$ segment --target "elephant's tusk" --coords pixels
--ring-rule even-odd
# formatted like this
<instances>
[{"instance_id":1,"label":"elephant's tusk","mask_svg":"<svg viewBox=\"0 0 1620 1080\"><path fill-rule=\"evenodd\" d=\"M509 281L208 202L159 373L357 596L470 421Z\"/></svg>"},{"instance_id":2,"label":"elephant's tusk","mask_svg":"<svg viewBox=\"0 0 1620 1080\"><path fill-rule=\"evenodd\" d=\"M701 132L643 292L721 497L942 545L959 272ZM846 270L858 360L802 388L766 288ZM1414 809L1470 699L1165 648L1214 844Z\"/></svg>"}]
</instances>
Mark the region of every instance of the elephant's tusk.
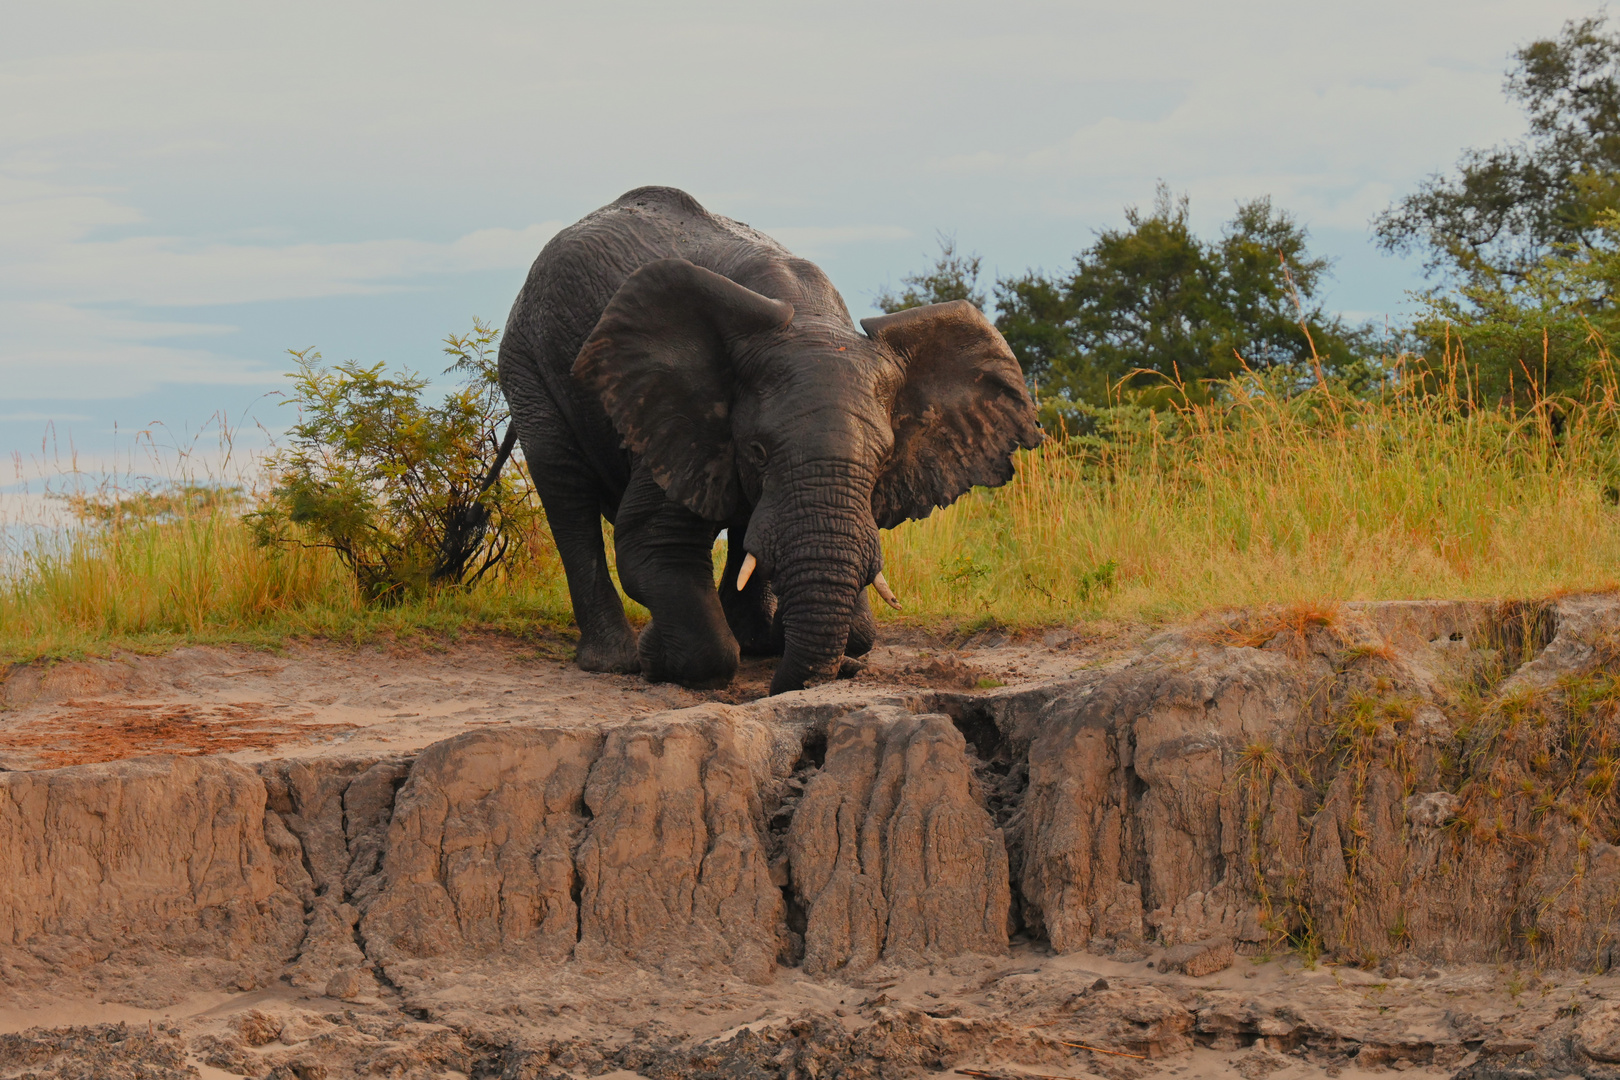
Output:
<instances>
[{"instance_id":1,"label":"elephant's tusk","mask_svg":"<svg viewBox=\"0 0 1620 1080\"><path fill-rule=\"evenodd\" d=\"M878 572L872 583L872 587L885 602L895 610L900 610L902 606L887 582L882 572Z\"/></svg>"},{"instance_id":2,"label":"elephant's tusk","mask_svg":"<svg viewBox=\"0 0 1620 1080\"><path fill-rule=\"evenodd\" d=\"M737 576L736 589L742 591L750 578L757 564L756 557L751 553L747 553Z\"/></svg>"}]
</instances>

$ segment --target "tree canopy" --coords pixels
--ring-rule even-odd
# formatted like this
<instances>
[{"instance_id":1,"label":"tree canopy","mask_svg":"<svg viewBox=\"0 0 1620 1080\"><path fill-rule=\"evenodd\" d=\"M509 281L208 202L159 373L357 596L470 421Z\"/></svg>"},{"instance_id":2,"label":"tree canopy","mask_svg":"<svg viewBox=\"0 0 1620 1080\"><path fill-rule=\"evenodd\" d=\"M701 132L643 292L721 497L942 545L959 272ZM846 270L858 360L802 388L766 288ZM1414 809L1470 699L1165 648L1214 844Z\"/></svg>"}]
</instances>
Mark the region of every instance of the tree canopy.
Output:
<instances>
[{"instance_id":1,"label":"tree canopy","mask_svg":"<svg viewBox=\"0 0 1620 1080\"><path fill-rule=\"evenodd\" d=\"M1445 273L1476 284L1492 273L1521 278L1558 244L1588 244L1598 235L1600 213L1620 206L1620 33L1608 33L1606 13L1567 22L1556 39L1536 40L1518 50L1504 84L1507 97L1523 106L1528 119L1528 135L1514 144L1466 151L1452 174L1436 174L1376 218L1373 225L1378 242L1385 250L1421 252L1430 271Z\"/></svg>"},{"instance_id":2,"label":"tree canopy","mask_svg":"<svg viewBox=\"0 0 1620 1080\"><path fill-rule=\"evenodd\" d=\"M1072 270L1059 274L1031 271L994 282L996 321L1031 382L1045 396L1101 405L1115 396L1115 387L1142 390L1173 381L1202 397L1202 381L1230 376L1246 365L1262 369L1292 364L1307 369L1316 350L1325 366L1339 368L1352 360L1351 333L1314 300L1327 276L1329 261L1309 254L1307 231L1264 197L1241 205L1216 241L1195 236L1189 222L1189 202L1161 184L1151 210L1126 209L1126 227L1100 231L1093 244L1075 256ZM985 306L979 283L980 257L960 254L953 238L942 236L940 255L929 272L905 276L903 293L883 292L875 299L885 311L964 298Z\"/></svg>"},{"instance_id":3,"label":"tree canopy","mask_svg":"<svg viewBox=\"0 0 1620 1080\"><path fill-rule=\"evenodd\" d=\"M1610 367L1610 345L1620 329L1620 40L1602 13L1566 22L1557 36L1533 41L1516 50L1505 80L1506 96L1524 109L1528 131L1517 142L1465 152L1451 173L1433 175L1373 221L1374 238L1387 251L1418 251L1442 281L1422 297L1419 317L1397 333L1409 369L1450 377L1461 370L1478 391L1496 399L1576 393ZM1297 372L1300 381L1328 373L1371 387L1380 381L1379 336L1369 327L1350 327L1320 304L1330 261L1310 253L1307 229L1264 196L1241 204L1215 239L1200 238L1190 226L1188 201L1161 184L1149 209L1127 208L1124 226L1101 230L1065 272L1035 270L996 279L991 287L996 323L1047 406L1080 414L1126 395L1146 405L1173 385L1195 400L1244 367ZM958 298L986 306L979 255L960 253L953 237L941 236L941 254L929 272L905 276L901 292L884 291L877 300L886 311Z\"/></svg>"},{"instance_id":4,"label":"tree canopy","mask_svg":"<svg viewBox=\"0 0 1620 1080\"><path fill-rule=\"evenodd\" d=\"M1519 275L1488 275L1450 291L1434 291L1425 296L1413 330L1428 368L1440 376L1444 360L1466 360L1467 378L1481 397L1530 405L1548 395L1581 395L1594 382L1614 376L1609 344L1620 336L1620 309L1614 300L1620 293L1620 211L1608 210L1597 214L1585 244L1559 244Z\"/></svg>"}]
</instances>

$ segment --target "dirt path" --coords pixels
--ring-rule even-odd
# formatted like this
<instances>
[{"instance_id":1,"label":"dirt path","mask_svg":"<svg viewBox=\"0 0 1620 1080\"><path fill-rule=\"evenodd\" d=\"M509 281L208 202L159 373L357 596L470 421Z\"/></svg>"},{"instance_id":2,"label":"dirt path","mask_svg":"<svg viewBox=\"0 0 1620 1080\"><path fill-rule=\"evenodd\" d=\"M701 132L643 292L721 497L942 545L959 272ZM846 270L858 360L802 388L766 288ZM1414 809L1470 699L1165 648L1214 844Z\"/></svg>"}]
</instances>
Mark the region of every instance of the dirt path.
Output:
<instances>
[{"instance_id":1,"label":"dirt path","mask_svg":"<svg viewBox=\"0 0 1620 1080\"><path fill-rule=\"evenodd\" d=\"M0 770L51 768L153 754L220 754L242 762L363 752L411 752L474 727L529 722L594 725L715 701L738 705L765 695L775 661L750 659L727 690L700 693L631 676L584 673L567 660L567 642L531 642L495 635L476 635L440 646L353 646L324 642L294 644L279 652L224 647L189 647L161 656L121 655L114 659L17 666L0 685ZM1140 636L1052 631L1014 641L996 632L959 644L915 634L876 648L855 680L801 691L821 701L869 693L876 687L928 687L962 689L1020 684L1067 674L1114 654Z\"/></svg>"}]
</instances>

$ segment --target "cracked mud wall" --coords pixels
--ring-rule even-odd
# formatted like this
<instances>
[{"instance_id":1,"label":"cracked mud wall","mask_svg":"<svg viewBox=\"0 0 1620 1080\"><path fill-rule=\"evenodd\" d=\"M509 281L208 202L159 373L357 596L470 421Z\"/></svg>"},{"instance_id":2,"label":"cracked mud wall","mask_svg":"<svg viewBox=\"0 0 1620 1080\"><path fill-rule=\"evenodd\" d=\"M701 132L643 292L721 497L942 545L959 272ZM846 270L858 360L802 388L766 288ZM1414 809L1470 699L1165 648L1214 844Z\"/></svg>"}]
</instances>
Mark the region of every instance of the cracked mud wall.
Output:
<instances>
[{"instance_id":1,"label":"cracked mud wall","mask_svg":"<svg viewBox=\"0 0 1620 1080\"><path fill-rule=\"evenodd\" d=\"M537 728L467 734L429 748L415 765L395 807L378 896L368 907L360 928L374 957L385 962L452 954L616 959L658 965L727 966L748 978L764 979L774 970L782 924L781 895L766 865L761 771L769 771L770 736L758 722L710 715L635 722L602 734L571 729Z\"/></svg>"},{"instance_id":2,"label":"cracked mud wall","mask_svg":"<svg viewBox=\"0 0 1620 1080\"><path fill-rule=\"evenodd\" d=\"M904 964L966 953L998 954L1007 950L1010 897L1005 840L985 809L965 753L966 741L947 716L938 714L913 715L893 706L868 708L829 722L825 763L809 783L788 832L788 859L793 887L806 914L803 967L813 976L845 968L859 971L881 960Z\"/></svg>"},{"instance_id":3,"label":"cracked mud wall","mask_svg":"<svg viewBox=\"0 0 1620 1080\"><path fill-rule=\"evenodd\" d=\"M785 924L781 890L771 879L761 790L769 781L769 734L756 719L704 714L697 717L648 721L612 730L587 784L586 799L593 816L576 856L581 878L580 958L624 959L664 967L725 965L749 981L768 981L784 944Z\"/></svg>"},{"instance_id":4,"label":"cracked mud wall","mask_svg":"<svg viewBox=\"0 0 1620 1080\"><path fill-rule=\"evenodd\" d=\"M4 982L25 985L51 975L81 978L94 985L98 971L130 971L165 953L213 978L272 978L296 953L304 931L302 902L270 843L290 840L266 812L266 790L253 771L224 760L162 757L45 771L0 773L0 951Z\"/></svg>"},{"instance_id":5,"label":"cracked mud wall","mask_svg":"<svg viewBox=\"0 0 1620 1080\"><path fill-rule=\"evenodd\" d=\"M1241 774L1243 747L1275 743L1307 724L1313 678L1332 674L1278 653L1212 647L1189 654L1183 641L1171 641L1139 662L1076 685L1049 703L1029 748L1029 786L1024 809L1025 858L1022 886L1027 922L1043 931L1058 952L1084 948L1093 938L1134 943L1157 932L1168 944L1219 934L1250 941L1264 938L1251 898L1259 874L1276 885L1300 871L1298 818L1305 809L1298 792L1283 783L1257 793Z\"/></svg>"},{"instance_id":6,"label":"cracked mud wall","mask_svg":"<svg viewBox=\"0 0 1620 1080\"><path fill-rule=\"evenodd\" d=\"M1004 951L1015 932L1045 940L1055 952L1121 950L1226 936L1253 950L1302 947L1365 960L1407 952L1443 961L1535 958L1544 963L1607 968L1620 892L1620 824L1608 739L1620 753L1620 601L1602 596L1512 612L1476 604L1368 605L1338 620L1169 631L1114 663L1044 685L986 693L878 695L864 706L775 699L744 707L706 706L591 729L522 725L471 732L431 746L419 755L270 761L255 771L215 758L151 758L49 771L0 773L0 874L0 978L13 987L66 979L137 982L135 968L177 964L193 986L260 985L279 977L316 988L344 971L385 978L442 957L619 962L676 972L709 968L764 982L784 962L815 976ZM1584 738L1585 758L1558 750Z\"/></svg>"},{"instance_id":7,"label":"cracked mud wall","mask_svg":"<svg viewBox=\"0 0 1620 1080\"><path fill-rule=\"evenodd\" d=\"M1437 960L1501 961L1526 957L1557 965L1608 967L1620 886L1610 746L1620 738L1610 692L1618 602L1604 596L1561 601L1553 611L1474 604L1380 604L1347 611L1338 625L1272 626L1235 648L1255 627L1166 634L1137 656L1062 688L1027 727L1030 780L1022 823L1024 916L1060 951L1197 940L1220 934L1259 948L1301 948L1364 961L1408 951ZM1577 736L1588 741L1586 757L1559 747Z\"/></svg>"},{"instance_id":8,"label":"cracked mud wall","mask_svg":"<svg viewBox=\"0 0 1620 1080\"><path fill-rule=\"evenodd\" d=\"M827 721L825 758L797 803L780 864L772 866L766 801L779 806L792 771L770 726L742 710L694 710L616 726L605 735L539 728L463 735L431 748L416 762L395 806L379 892L360 922L369 955L385 963L498 953L644 964L670 970L722 967L752 981L768 980L780 959L798 960L783 891L791 888L806 918L805 970L860 969L882 960L905 963L969 952L1002 953L1008 936L1009 883L1004 839L981 803L961 734L944 715L916 716L892 705Z\"/></svg>"},{"instance_id":9,"label":"cracked mud wall","mask_svg":"<svg viewBox=\"0 0 1620 1080\"><path fill-rule=\"evenodd\" d=\"M603 737L592 731L543 729L469 733L431 746L417 760L394 805L375 899L367 905L362 930L373 958L385 963L396 959L509 952L556 958L571 953L577 934L578 917L572 856L587 819L582 795L588 771L600 751Z\"/></svg>"}]
</instances>

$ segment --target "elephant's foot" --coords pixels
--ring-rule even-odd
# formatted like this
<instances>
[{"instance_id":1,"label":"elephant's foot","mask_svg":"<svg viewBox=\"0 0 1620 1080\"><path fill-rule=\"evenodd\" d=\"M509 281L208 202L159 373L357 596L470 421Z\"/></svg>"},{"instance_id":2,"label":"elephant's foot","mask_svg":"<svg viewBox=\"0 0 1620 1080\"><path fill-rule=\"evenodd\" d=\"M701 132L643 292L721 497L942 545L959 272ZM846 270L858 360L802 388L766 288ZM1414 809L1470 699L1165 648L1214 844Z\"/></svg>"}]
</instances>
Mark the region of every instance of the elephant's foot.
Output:
<instances>
[{"instance_id":1,"label":"elephant's foot","mask_svg":"<svg viewBox=\"0 0 1620 1080\"><path fill-rule=\"evenodd\" d=\"M576 654L576 665L584 671L615 673L635 673L643 669L638 653L637 639L633 630L621 637L617 636L611 638L582 635Z\"/></svg>"},{"instance_id":2,"label":"elephant's foot","mask_svg":"<svg viewBox=\"0 0 1620 1080\"><path fill-rule=\"evenodd\" d=\"M739 666L739 652L734 640L691 641L666 639L655 621L642 629L638 646L641 673L651 682L673 682L691 689L720 689L730 684Z\"/></svg>"}]
</instances>

